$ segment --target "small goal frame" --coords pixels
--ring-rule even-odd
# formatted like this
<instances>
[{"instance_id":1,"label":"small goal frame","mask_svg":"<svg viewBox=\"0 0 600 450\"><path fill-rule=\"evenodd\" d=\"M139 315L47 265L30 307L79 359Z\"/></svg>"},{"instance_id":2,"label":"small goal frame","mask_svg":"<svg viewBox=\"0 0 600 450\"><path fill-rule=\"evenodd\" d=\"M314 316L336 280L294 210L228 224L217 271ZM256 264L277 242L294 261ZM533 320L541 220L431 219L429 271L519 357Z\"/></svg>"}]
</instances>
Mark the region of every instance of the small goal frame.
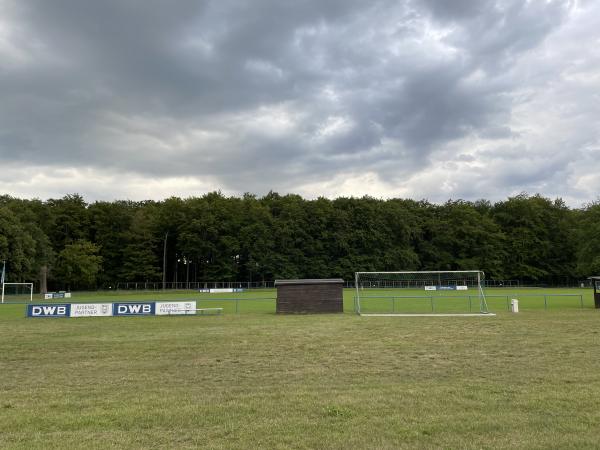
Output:
<instances>
[{"instance_id":1,"label":"small goal frame","mask_svg":"<svg viewBox=\"0 0 600 450\"><path fill-rule=\"evenodd\" d=\"M450 317L456 316L467 317L484 317L495 316L493 312L489 312L482 285L485 275L483 271L479 270L461 270L457 271L379 271L375 272L373 271L355 272L355 287L356 291L355 304L355 310L358 315L369 317ZM402 313L398 312L386 313L365 313L361 312L360 291L362 287L359 279L360 275L414 275L420 275L462 275L469 274L473 276L473 282L477 282L477 295L479 302L479 312L438 313L434 312L428 313Z\"/></svg>"},{"instance_id":2,"label":"small goal frame","mask_svg":"<svg viewBox=\"0 0 600 450\"><path fill-rule=\"evenodd\" d=\"M30 297L29 301L33 303L33 297L34 283L28 282L30 283L24 282L6 282L2 284L1 303L5 303L5 286L18 285L30 286L29 287L29 291Z\"/></svg>"}]
</instances>

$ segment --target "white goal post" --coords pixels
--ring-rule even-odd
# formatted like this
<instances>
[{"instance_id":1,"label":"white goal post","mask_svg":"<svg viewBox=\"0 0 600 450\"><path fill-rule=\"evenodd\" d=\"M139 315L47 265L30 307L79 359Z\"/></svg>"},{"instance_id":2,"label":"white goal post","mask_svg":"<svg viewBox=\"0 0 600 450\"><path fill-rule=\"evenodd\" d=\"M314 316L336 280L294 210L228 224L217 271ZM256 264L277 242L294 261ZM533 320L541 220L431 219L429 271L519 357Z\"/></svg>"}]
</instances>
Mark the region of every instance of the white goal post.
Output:
<instances>
[{"instance_id":1,"label":"white goal post","mask_svg":"<svg viewBox=\"0 0 600 450\"><path fill-rule=\"evenodd\" d=\"M28 298L29 302L33 302L33 295L34 285L35 284L31 283L4 282L6 283L2 283L2 288L1 303L5 303L5 295L17 295L21 297L25 297ZM10 293L6 293L6 286L15 286L16 288L14 294ZM23 293L19 292L18 288L22 286Z\"/></svg>"},{"instance_id":2,"label":"white goal post","mask_svg":"<svg viewBox=\"0 0 600 450\"><path fill-rule=\"evenodd\" d=\"M475 270L465 271L409 271L387 272L355 272L355 310L360 316L468 316L495 315L489 312L483 287L485 275L483 271Z\"/></svg>"}]
</instances>

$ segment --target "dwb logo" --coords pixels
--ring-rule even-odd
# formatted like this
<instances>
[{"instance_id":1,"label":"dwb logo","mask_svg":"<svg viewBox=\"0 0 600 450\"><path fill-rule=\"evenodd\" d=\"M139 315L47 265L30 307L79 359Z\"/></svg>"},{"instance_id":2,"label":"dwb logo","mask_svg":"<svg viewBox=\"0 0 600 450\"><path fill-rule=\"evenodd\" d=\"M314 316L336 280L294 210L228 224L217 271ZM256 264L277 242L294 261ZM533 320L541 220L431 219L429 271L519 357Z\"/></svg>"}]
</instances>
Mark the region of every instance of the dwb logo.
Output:
<instances>
[{"instance_id":1,"label":"dwb logo","mask_svg":"<svg viewBox=\"0 0 600 450\"><path fill-rule=\"evenodd\" d=\"M27 317L69 317L70 313L70 304L59 304L57 305L28 305L27 310Z\"/></svg>"},{"instance_id":2,"label":"dwb logo","mask_svg":"<svg viewBox=\"0 0 600 450\"><path fill-rule=\"evenodd\" d=\"M113 303L113 316L131 316L150 315L154 315L155 311L155 302L150 302L146 303Z\"/></svg>"}]
</instances>

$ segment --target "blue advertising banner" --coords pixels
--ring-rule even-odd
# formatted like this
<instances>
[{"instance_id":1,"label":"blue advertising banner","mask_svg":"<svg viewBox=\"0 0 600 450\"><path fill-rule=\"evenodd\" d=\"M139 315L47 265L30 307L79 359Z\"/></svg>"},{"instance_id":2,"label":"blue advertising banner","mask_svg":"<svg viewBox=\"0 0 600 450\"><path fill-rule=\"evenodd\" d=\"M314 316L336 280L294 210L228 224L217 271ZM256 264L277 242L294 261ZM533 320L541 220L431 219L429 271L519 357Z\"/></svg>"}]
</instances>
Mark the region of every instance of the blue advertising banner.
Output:
<instances>
[{"instance_id":1,"label":"blue advertising banner","mask_svg":"<svg viewBox=\"0 0 600 450\"><path fill-rule=\"evenodd\" d=\"M71 304L58 304L56 305L27 305L27 317L50 317L54 318L61 317L69 317Z\"/></svg>"},{"instance_id":2,"label":"blue advertising banner","mask_svg":"<svg viewBox=\"0 0 600 450\"><path fill-rule=\"evenodd\" d=\"M145 302L143 303L113 303L113 316L138 316L155 315L155 302Z\"/></svg>"},{"instance_id":3,"label":"blue advertising banner","mask_svg":"<svg viewBox=\"0 0 600 450\"><path fill-rule=\"evenodd\" d=\"M43 304L27 305L26 310L27 317L100 317L123 316L150 316L173 315L196 315L196 301L188 301L180 302L137 302L115 303L84 303L62 304Z\"/></svg>"}]
</instances>

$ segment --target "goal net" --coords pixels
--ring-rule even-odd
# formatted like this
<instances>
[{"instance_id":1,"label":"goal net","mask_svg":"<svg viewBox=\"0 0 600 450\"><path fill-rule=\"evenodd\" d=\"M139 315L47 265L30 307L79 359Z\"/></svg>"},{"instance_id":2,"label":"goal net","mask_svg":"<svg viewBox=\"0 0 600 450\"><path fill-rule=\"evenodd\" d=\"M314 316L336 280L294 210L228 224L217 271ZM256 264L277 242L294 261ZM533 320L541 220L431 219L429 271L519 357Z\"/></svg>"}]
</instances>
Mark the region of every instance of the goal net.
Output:
<instances>
[{"instance_id":1,"label":"goal net","mask_svg":"<svg viewBox=\"0 0 600 450\"><path fill-rule=\"evenodd\" d=\"M33 283L2 283L1 303L29 302L33 302Z\"/></svg>"},{"instance_id":2,"label":"goal net","mask_svg":"<svg viewBox=\"0 0 600 450\"><path fill-rule=\"evenodd\" d=\"M484 282L484 272L475 270L469 271L423 271L401 272L356 272L355 277L356 292L355 297L355 311L361 315L485 315L489 313L483 288Z\"/></svg>"}]
</instances>

